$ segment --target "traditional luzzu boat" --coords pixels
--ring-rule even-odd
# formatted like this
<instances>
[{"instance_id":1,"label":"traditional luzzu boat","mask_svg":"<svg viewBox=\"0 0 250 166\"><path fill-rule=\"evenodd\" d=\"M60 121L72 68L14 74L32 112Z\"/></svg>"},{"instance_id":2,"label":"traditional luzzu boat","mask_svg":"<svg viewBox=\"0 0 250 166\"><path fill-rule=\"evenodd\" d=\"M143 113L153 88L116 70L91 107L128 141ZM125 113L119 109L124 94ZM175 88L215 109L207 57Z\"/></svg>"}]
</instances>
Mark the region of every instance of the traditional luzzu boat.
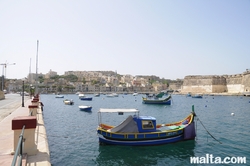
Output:
<instances>
[{"instance_id":1,"label":"traditional luzzu boat","mask_svg":"<svg viewBox=\"0 0 250 166\"><path fill-rule=\"evenodd\" d=\"M160 104L171 105L171 95L167 96L169 97L163 98L159 98L151 99L143 97L142 98L143 101L141 101L145 104Z\"/></svg>"},{"instance_id":2,"label":"traditional luzzu boat","mask_svg":"<svg viewBox=\"0 0 250 166\"><path fill-rule=\"evenodd\" d=\"M178 142L178 141L191 140L195 139L196 134L195 131L194 116L195 118L194 106L193 110L187 117L180 121L172 123L164 124L156 124L156 118L149 116L139 116L139 111L135 109L100 109L98 113L98 117L99 125L97 131L99 138L99 143L102 144L119 145L134 146L157 145ZM103 113L118 113L118 115L122 115L125 113L135 113L135 116L128 116L123 122L116 126L113 126L102 123L102 119L101 114Z\"/></svg>"}]
</instances>

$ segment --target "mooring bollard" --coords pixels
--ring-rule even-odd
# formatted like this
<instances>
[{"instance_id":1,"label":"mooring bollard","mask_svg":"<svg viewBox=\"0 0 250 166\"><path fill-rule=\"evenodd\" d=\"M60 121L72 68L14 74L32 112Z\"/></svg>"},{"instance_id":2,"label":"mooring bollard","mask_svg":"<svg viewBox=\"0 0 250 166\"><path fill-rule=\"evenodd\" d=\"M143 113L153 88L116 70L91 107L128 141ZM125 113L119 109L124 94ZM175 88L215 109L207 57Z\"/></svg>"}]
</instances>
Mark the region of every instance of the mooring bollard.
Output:
<instances>
[{"instance_id":1,"label":"mooring bollard","mask_svg":"<svg viewBox=\"0 0 250 166\"><path fill-rule=\"evenodd\" d=\"M14 151L16 150L19 139L19 137L22 131L23 126L25 125L25 128L23 136L24 140L25 140L23 149L23 153L27 153L29 155L33 155L37 154L37 145L35 142L35 132L37 123L37 119L36 116L18 116L20 117L15 117L12 121L12 130L14 130Z\"/></svg>"},{"instance_id":2,"label":"mooring bollard","mask_svg":"<svg viewBox=\"0 0 250 166\"><path fill-rule=\"evenodd\" d=\"M32 105L38 106L39 104L39 99L34 99L31 101Z\"/></svg>"},{"instance_id":3,"label":"mooring bollard","mask_svg":"<svg viewBox=\"0 0 250 166\"><path fill-rule=\"evenodd\" d=\"M37 111L38 107L37 105L30 105L28 106L29 110L29 115L32 116L36 116L37 115Z\"/></svg>"}]
</instances>

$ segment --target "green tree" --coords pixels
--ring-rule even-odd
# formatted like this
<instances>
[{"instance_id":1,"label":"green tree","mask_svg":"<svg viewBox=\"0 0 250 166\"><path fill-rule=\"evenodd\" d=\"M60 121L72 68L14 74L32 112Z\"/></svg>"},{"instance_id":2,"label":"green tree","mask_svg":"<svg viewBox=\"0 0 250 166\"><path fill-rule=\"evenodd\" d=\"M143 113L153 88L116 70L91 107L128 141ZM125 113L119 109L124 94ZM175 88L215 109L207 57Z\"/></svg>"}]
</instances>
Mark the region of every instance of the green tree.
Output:
<instances>
[{"instance_id":1,"label":"green tree","mask_svg":"<svg viewBox=\"0 0 250 166\"><path fill-rule=\"evenodd\" d=\"M96 80L91 80L91 84L93 85L101 83L100 82Z\"/></svg>"},{"instance_id":2,"label":"green tree","mask_svg":"<svg viewBox=\"0 0 250 166\"><path fill-rule=\"evenodd\" d=\"M39 82L42 83L44 82L44 77L43 76L39 76L38 79Z\"/></svg>"},{"instance_id":3,"label":"green tree","mask_svg":"<svg viewBox=\"0 0 250 166\"><path fill-rule=\"evenodd\" d=\"M85 78L83 76L83 80L82 81L84 85L86 82Z\"/></svg>"},{"instance_id":4,"label":"green tree","mask_svg":"<svg viewBox=\"0 0 250 166\"><path fill-rule=\"evenodd\" d=\"M57 89L58 92L62 92L62 86L58 86Z\"/></svg>"},{"instance_id":5,"label":"green tree","mask_svg":"<svg viewBox=\"0 0 250 166\"><path fill-rule=\"evenodd\" d=\"M71 75L64 76L64 80L65 79L68 81L73 82L77 82L78 81L78 77L75 75L71 74Z\"/></svg>"},{"instance_id":6,"label":"green tree","mask_svg":"<svg viewBox=\"0 0 250 166\"><path fill-rule=\"evenodd\" d=\"M57 81L60 77L59 75L54 75L56 76L52 76L49 78Z\"/></svg>"}]
</instances>

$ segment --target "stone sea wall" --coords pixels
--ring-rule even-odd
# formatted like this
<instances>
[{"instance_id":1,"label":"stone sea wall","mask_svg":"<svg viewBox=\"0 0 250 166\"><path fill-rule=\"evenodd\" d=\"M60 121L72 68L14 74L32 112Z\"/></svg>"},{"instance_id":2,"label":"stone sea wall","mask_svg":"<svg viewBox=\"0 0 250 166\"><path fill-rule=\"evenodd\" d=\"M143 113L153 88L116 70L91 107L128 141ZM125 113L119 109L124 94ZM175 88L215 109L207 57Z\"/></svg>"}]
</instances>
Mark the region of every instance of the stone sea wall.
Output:
<instances>
[{"instance_id":1,"label":"stone sea wall","mask_svg":"<svg viewBox=\"0 0 250 166\"><path fill-rule=\"evenodd\" d=\"M250 72L247 71L242 74L232 75L225 75L219 76L213 75L203 76L199 75L187 76L184 78L182 87L181 88L181 92L184 93L235 93L240 93L249 92L250 90Z\"/></svg>"}]
</instances>

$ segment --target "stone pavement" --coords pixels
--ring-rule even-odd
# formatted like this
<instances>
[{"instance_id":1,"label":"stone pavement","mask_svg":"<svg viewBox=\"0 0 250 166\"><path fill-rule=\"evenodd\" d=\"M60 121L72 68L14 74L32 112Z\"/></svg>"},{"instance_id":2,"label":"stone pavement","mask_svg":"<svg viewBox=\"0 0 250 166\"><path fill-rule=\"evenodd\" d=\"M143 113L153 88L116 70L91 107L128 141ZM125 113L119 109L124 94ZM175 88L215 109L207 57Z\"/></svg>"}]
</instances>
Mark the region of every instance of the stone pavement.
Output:
<instances>
[{"instance_id":1,"label":"stone pavement","mask_svg":"<svg viewBox=\"0 0 250 166\"><path fill-rule=\"evenodd\" d=\"M12 119L18 116L28 116L29 114L29 110L28 106L31 105L31 99L27 99L29 100L26 100L24 106L26 107L20 107L15 110L1 121L0 122L0 165L3 166L10 166L12 162L14 155L14 151L13 153L14 147L14 132L12 129ZM23 165L32 166L50 166L50 156L48 142L46 134L46 130L44 124L42 112L40 106L37 112L37 124L35 132L35 143L37 146L37 154L32 156L27 156L27 160L23 159Z\"/></svg>"}]
</instances>

